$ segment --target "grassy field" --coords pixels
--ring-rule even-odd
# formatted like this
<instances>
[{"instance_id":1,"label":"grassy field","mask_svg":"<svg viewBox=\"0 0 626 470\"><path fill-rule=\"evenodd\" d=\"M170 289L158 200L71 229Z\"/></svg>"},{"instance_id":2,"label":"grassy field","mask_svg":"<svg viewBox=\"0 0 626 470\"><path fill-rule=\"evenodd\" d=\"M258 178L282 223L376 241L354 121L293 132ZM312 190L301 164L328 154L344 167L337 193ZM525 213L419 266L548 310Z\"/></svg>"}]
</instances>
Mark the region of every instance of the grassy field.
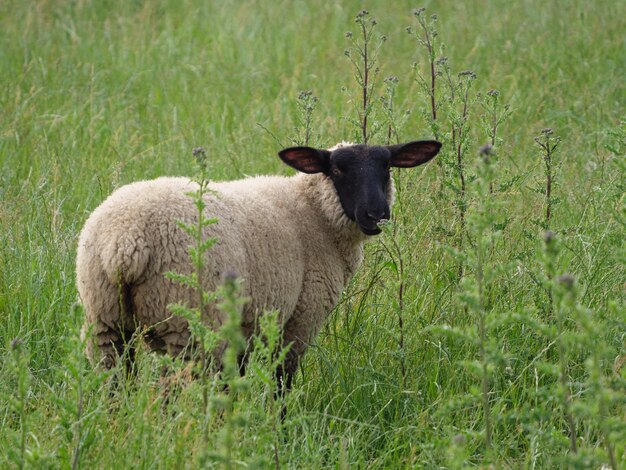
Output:
<instances>
[{"instance_id":1,"label":"grassy field","mask_svg":"<svg viewBox=\"0 0 626 470\"><path fill-rule=\"evenodd\" d=\"M414 36L425 37L411 2L234 1L6 0L0 3L0 314L0 468L469 468L626 468L626 172L625 3L614 0L425 2L424 23L436 42L438 118L433 122L430 95L416 76L430 83L429 54ZM277 151L298 141L303 131L297 97L305 89L320 99L311 116L314 145L329 146L341 140L359 140L360 90L346 48L358 65L359 57L346 32L360 39L355 16L365 6L376 19L372 40L387 36L380 50L370 118L373 142L386 143L389 124L398 127L392 141L439 137L445 144L437 163L396 176L398 195L393 224L366 247L366 260L304 360L282 422L267 373L271 366L260 357L243 385L226 396L217 383L194 382L166 400L159 380L163 359L141 353L136 378L93 370L83 356L79 336L82 317L75 286L74 265L78 233L89 213L114 189L132 181L166 175L194 175L193 147L206 147L212 180L235 179L248 175L292 172L277 159ZM388 76L397 76L392 119L380 102ZM557 145L546 171L546 155L535 139ZM201 396L207 386L216 403L205 413ZM479 148L493 139L495 155L479 158ZM493 112L506 117L491 136Z\"/></svg>"}]
</instances>

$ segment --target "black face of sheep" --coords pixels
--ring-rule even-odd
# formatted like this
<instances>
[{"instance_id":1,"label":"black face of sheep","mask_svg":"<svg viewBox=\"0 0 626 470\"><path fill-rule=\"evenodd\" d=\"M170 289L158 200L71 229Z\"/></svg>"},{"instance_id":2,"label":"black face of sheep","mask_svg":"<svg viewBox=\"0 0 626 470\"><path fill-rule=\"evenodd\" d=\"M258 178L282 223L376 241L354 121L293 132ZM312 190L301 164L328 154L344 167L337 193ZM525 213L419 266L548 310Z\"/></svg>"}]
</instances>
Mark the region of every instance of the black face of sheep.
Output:
<instances>
[{"instance_id":1,"label":"black face of sheep","mask_svg":"<svg viewBox=\"0 0 626 470\"><path fill-rule=\"evenodd\" d=\"M304 173L324 173L333 181L343 209L347 217L356 222L363 233L373 235L380 233L379 223L390 218L390 210L386 195L390 177L390 167L409 168L424 164L436 156L442 145L437 141L416 141L410 143L386 146L377 146L357 145L339 148L333 151L304 147L293 147L282 150L278 155L285 163Z\"/></svg>"}]
</instances>

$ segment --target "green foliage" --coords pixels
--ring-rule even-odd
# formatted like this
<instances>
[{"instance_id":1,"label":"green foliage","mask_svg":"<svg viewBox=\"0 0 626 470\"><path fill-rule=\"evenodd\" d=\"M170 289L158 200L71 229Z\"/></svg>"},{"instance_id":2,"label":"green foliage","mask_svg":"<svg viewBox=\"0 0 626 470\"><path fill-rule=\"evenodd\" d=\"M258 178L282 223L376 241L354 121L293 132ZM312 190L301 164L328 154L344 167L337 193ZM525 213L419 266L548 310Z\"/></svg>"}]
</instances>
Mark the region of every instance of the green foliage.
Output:
<instances>
[{"instance_id":1,"label":"green foliage","mask_svg":"<svg viewBox=\"0 0 626 470\"><path fill-rule=\"evenodd\" d=\"M624 346L626 261L625 132L623 109L623 2L521 2L446 3L433 11L376 1L368 6L379 22L363 14L354 21L360 2L214 2L158 0L153 2L9 2L0 5L0 246L0 468L166 468L244 466L255 468L468 468L622 468L626 459L626 351ZM197 292L195 306L171 307L189 320L207 364L154 356L137 340L136 365L130 374L120 367L106 374L92 369L84 358L73 273L76 237L86 217L113 189L131 181L159 176L205 174L217 180L288 171L274 155L287 142L329 145L355 137L362 142L365 116L367 141L378 144L436 137L445 143L436 165L394 172L398 199L384 233L366 246L365 262L305 358L291 394L281 397L274 376L287 351L280 342L280 311L260 314L251 349L236 328L241 299L235 278L214 293L204 291L201 265L215 240L198 236L214 222L197 192L194 196L201 218L179 226L193 238L194 274L172 273L169 277ZM537 129L556 129L561 140L551 158L552 188L547 199L546 149L535 144ZM207 327L198 305L221 304L224 329ZM214 347L227 344L222 374L209 367ZM245 377L239 377L236 356L243 351L249 354ZM367 87L363 78L363 39L369 37ZM346 30L352 29L350 60L341 57ZM194 143L206 141L208 152L188 158ZM542 133L538 140L553 150L555 134ZM541 238L547 227L555 233L549 246Z\"/></svg>"},{"instance_id":2,"label":"green foliage","mask_svg":"<svg viewBox=\"0 0 626 470\"><path fill-rule=\"evenodd\" d=\"M11 343L11 357L9 357L9 370L16 379L16 390L9 398L10 411L16 414L19 430L11 436L14 440L12 444L9 448L8 459L16 463L19 468L25 468L30 454L27 449L28 422L29 416L27 412L31 378L28 367L29 359L27 351L24 348L23 341L16 338Z\"/></svg>"}]
</instances>

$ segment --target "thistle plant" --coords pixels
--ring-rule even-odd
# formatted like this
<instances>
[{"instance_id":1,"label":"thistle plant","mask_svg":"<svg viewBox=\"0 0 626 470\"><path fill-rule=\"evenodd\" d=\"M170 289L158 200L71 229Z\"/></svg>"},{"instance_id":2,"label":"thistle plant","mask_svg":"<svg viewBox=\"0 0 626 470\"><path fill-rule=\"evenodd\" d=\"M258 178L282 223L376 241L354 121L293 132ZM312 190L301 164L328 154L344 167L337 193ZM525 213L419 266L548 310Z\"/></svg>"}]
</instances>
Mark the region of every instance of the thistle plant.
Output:
<instances>
[{"instance_id":1,"label":"thistle plant","mask_svg":"<svg viewBox=\"0 0 626 470\"><path fill-rule=\"evenodd\" d=\"M501 124L508 119L511 113L510 105L500 103L500 93L497 89L493 89L484 94L479 94L478 99L484 111L480 120L484 132L488 138L490 146L494 149L499 146L501 140L498 136L498 130ZM490 192L494 193L494 183L492 182L490 186Z\"/></svg>"},{"instance_id":2,"label":"thistle plant","mask_svg":"<svg viewBox=\"0 0 626 470\"><path fill-rule=\"evenodd\" d=\"M166 273L166 278L185 286L195 292L196 300L196 307L179 304L167 305L173 314L183 316L187 321L200 362L198 374L202 383L202 408L205 421L203 428L203 440L206 452L209 445L209 428L208 424L209 416L210 375L214 362L210 354L218 347L220 340L219 335L216 331L218 327L208 315L207 308L210 303L216 300L216 292L206 290L205 267L205 255L217 241L214 237L205 237L205 228L216 223L218 219L206 217L205 213L206 203L203 197L210 192L208 176L208 162L206 151L200 146L192 151L198 167L198 178L196 191L189 193L197 210L197 219L193 222L177 221L178 226L192 238L194 244L188 248L189 255L193 269L190 274L171 272Z\"/></svg>"},{"instance_id":3,"label":"thistle plant","mask_svg":"<svg viewBox=\"0 0 626 470\"><path fill-rule=\"evenodd\" d=\"M407 28L408 33L416 39L420 48L425 50L428 60L428 72L423 74L417 62L413 65L416 81L420 91L430 102L429 112L425 114L435 138L444 142L444 147L437 161L440 172L439 186L436 196L438 200L447 199L445 188L453 192L456 222L459 228L445 227L445 216L441 221L439 229L448 235L456 237L456 247L462 251L466 231L467 191L467 181L473 176L467 174L465 154L471 143L470 135L471 109L477 97L473 91L473 83L477 78L475 73L469 70L458 73L453 73L447 57L443 56L444 45L440 43L436 27L437 15L426 17L425 8L419 8L413 12L418 26ZM463 265L459 264L457 272L458 280L463 276ZM441 78L443 86L440 92L438 85Z\"/></svg>"},{"instance_id":4,"label":"thistle plant","mask_svg":"<svg viewBox=\"0 0 626 470\"><path fill-rule=\"evenodd\" d=\"M77 335L70 335L65 339L70 348L63 372L62 382L66 384L71 395L66 398L63 393L55 401L63 411L61 423L69 448L60 449L60 454L71 463L71 469L80 468L82 454L97 441L97 421L101 414L99 409L92 409L89 405L89 398L97 394L101 386L107 379L110 373L92 369L86 366L84 354L87 339L82 339ZM79 307L76 303L74 307Z\"/></svg>"},{"instance_id":5,"label":"thistle plant","mask_svg":"<svg viewBox=\"0 0 626 470\"><path fill-rule=\"evenodd\" d=\"M199 168L198 189L189 195L193 200L197 210L196 223L178 222L179 226L191 237L194 243L188 250L193 269L190 274L167 273L167 277L192 289L196 295L196 308L178 304L168 306L174 314L181 315L187 320L193 339L193 345L200 363L196 373L199 378L202 396L202 428L204 449L200 453L198 462L202 467L210 462L218 463L225 468L234 468L237 459L235 452L238 447L235 437L239 429L245 428L247 422L244 411L249 407L242 398L251 385L250 379L241 377L240 362L247 346L241 330L241 310L247 299L241 296L240 280L234 272L226 273L223 284L214 291L207 291L205 275L206 268L205 257L217 240L206 236L206 227L216 223L216 219L205 216L206 203L203 197L211 191L208 186L208 163L204 149L198 148L193 151ZM221 313L218 320L208 317L208 307L213 302ZM222 423L213 440L209 433L212 421L217 418ZM275 441L275 462L278 468L278 445ZM284 355L279 355L277 361L284 361ZM308 101L312 96L307 94L302 97ZM277 343L274 338L270 344ZM275 417L278 413L270 413ZM275 338L278 334L270 336Z\"/></svg>"},{"instance_id":6,"label":"thistle plant","mask_svg":"<svg viewBox=\"0 0 626 470\"><path fill-rule=\"evenodd\" d=\"M408 109L399 114L395 102L396 92L399 81L398 76L389 76L383 80L385 90L383 95L380 98L382 109L387 125L387 134L385 140L387 145L400 142L400 131L406 122L410 114L410 110Z\"/></svg>"},{"instance_id":7,"label":"thistle plant","mask_svg":"<svg viewBox=\"0 0 626 470\"><path fill-rule=\"evenodd\" d=\"M440 67L439 71L444 79L446 98L444 102L447 120L450 127L448 151L443 153L441 160L442 178L442 184L439 191L443 198L443 185L452 191L456 211L455 218L459 227L454 231L456 235L456 249L463 250L466 228L466 214L468 205L467 196L467 180L474 177L468 174L465 159L465 153L471 142L470 135L470 114L471 108L476 98L472 91L473 83L477 78L475 73L469 70L453 75L447 59L438 61ZM457 278L461 279L464 272L463 264L459 263L457 271Z\"/></svg>"},{"instance_id":8,"label":"thistle plant","mask_svg":"<svg viewBox=\"0 0 626 470\"><path fill-rule=\"evenodd\" d=\"M438 188L433 198L440 201L446 199L445 188L450 186L451 177L450 172L451 165L450 160L452 155L446 142L447 138L442 131L440 111L438 84L438 79L444 75L443 71L447 65L447 57L442 56L444 45L439 43L437 27L437 15L433 14L427 19L426 14L426 9L423 7L413 10L413 15L417 22L417 27L410 26L406 28L407 33L417 41L418 49L425 52L428 60L426 71L422 71L419 61L413 63L414 80L417 84L419 92L425 97L429 104L424 110L423 115L430 128L431 132L435 139L443 142L444 146L437 159L436 163L439 173ZM440 218L436 225L437 230L447 236L453 236L452 232L446 225L447 217L436 215ZM449 66L446 72L450 73Z\"/></svg>"},{"instance_id":9,"label":"thistle plant","mask_svg":"<svg viewBox=\"0 0 626 470\"><path fill-rule=\"evenodd\" d=\"M620 468L616 448L616 442L626 442L626 423L621 417L612 415L611 410L617 409L626 402L626 396L623 392L626 388L626 379L615 372L610 366L613 359L613 351L604 337L604 333L608 328L604 321L598 321L596 312L584 307L579 301L578 284L571 275L563 275L560 279L566 292L564 306L567 310L566 315L575 317L579 326L578 344L583 345L589 354L585 361L585 365L587 374L585 386L587 390L586 414L598 428L603 440L604 454L599 457L597 464L602 465L608 463L611 469L616 470ZM617 324L621 324L622 331L626 330L626 315L623 304L619 313L617 304L613 304L610 308L609 315Z\"/></svg>"},{"instance_id":10,"label":"thistle plant","mask_svg":"<svg viewBox=\"0 0 626 470\"><path fill-rule=\"evenodd\" d=\"M481 117L481 123L485 133L488 137L490 141L490 145L494 148L499 144L501 140L498 136L498 131L499 127L511 114L511 109L509 104L502 104L500 100L500 92L496 89L492 89L485 94L480 94L479 96L481 105L485 113Z\"/></svg>"},{"instance_id":11,"label":"thistle plant","mask_svg":"<svg viewBox=\"0 0 626 470\"><path fill-rule=\"evenodd\" d=\"M463 403L477 403L482 412L481 419L482 427L479 437L482 442L483 460L488 465L494 458L494 428L498 418L491 409L494 400L493 379L495 371L508 361L502 348L493 332L501 326L507 316L497 311L492 298L492 293L503 273L510 269L510 265L497 262L495 258L495 246L502 233L497 223L500 203L489 189L496 173L497 159L490 144L481 147L475 166L476 177L468 183L468 194L473 202L468 208L467 217L467 243L460 250L457 246L448 248L459 263L463 265L467 272L460 280L458 295L459 306L467 317L471 318L469 326L433 325L424 329L455 340L461 339L471 348L473 357L458 361L470 374L478 380L478 386L471 386L468 396L452 399L448 405L451 410ZM451 462L458 468L463 468L465 453L464 447L457 443L451 445L449 449Z\"/></svg>"},{"instance_id":12,"label":"thistle plant","mask_svg":"<svg viewBox=\"0 0 626 470\"><path fill-rule=\"evenodd\" d=\"M626 382L623 377L611 370L615 350L607 331L623 331L626 326L626 318L623 307L613 302L605 312L595 312L581 303L577 278L562 269L563 243L554 232L546 231L543 238L543 248L538 254L542 270L536 279L548 294L544 317L520 316L519 320L547 342L542 352L546 357L536 361L542 377L536 373L535 403L534 410L527 416L533 437L534 454L539 454L539 447L551 447L554 461L560 466L571 468L621 468L618 446L626 437L626 427L621 416L613 416L610 410L622 409L626 401L624 393ZM590 433L598 435L598 447L589 452L585 442ZM560 434L550 430L550 421L564 422L564 440ZM537 404L547 400L557 404L554 410ZM568 452L564 452L566 443Z\"/></svg>"},{"instance_id":13,"label":"thistle plant","mask_svg":"<svg viewBox=\"0 0 626 470\"><path fill-rule=\"evenodd\" d=\"M611 153L610 167L611 169L610 174L616 177L609 179L610 183L609 190L613 200L611 212L614 220L622 227L626 230L626 131L626 117L623 117L617 126L607 132L608 140L604 147ZM621 249L621 255L626 258L626 248Z\"/></svg>"},{"instance_id":14,"label":"thistle plant","mask_svg":"<svg viewBox=\"0 0 626 470\"><path fill-rule=\"evenodd\" d=\"M497 281L498 271L492 259L493 247L500 234L495 225L498 205L490 189L494 177L496 160L493 149L490 145L481 146L477 168L477 177L472 184L476 199L468 218L468 234L473 242L465 248L462 256L470 274L463 279L460 298L467 311L476 318L477 330L475 335L470 333L471 340L478 346L478 361L470 365L481 380L480 394L483 414L485 455L489 460L492 449L493 421L490 402L492 371L495 363L503 361L498 346L489 337L488 333L495 320L491 318L493 309L488 294Z\"/></svg>"},{"instance_id":15,"label":"thistle plant","mask_svg":"<svg viewBox=\"0 0 626 470\"><path fill-rule=\"evenodd\" d=\"M562 412L568 428L571 452L576 453L578 449L576 426L572 412L572 401L568 368L567 332L566 325L568 321L568 312L571 307L571 293L574 280L570 275L557 276L557 260L560 248L556 235L552 232L546 232L544 236L544 242L543 261L545 273L545 281L549 294L549 310L553 315L553 320L555 329L558 358L558 395Z\"/></svg>"},{"instance_id":16,"label":"thistle plant","mask_svg":"<svg viewBox=\"0 0 626 470\"><path fill-rule=\"evenodd\" d=\"M467 438L462 434L456 434L451 440L450 444L447 449L446 454L447 467L453 469L463 469L468 467L467 463L470 457L467 448Z\"/></svg>"},{"instance_id":17,"label":"thistle plant","mask_svg":"<svg viewBox=\"0 0 626 470\"><path fill-rule=\"evenodd\" d=\"M397 86L399 79L395 76L391 76L384 79L385 93L381 98L382 109L385 114L387 122L387 129L386 144L390 145L392 141L392 137L395 137L397 143L398 141L398 131L395 119L394 99Z\"/></svg>"},{"instance_id":18,"label":"thistle plant","mask_svg":"<svg viewBox=\"0 0 626 470\"><path fill-rule=\"evenodd\" d=\"M387 131L385 139L387 145L400 142L400 131L406 123L411 111L407 109L399 113L395 101L397 88L399 81L398 77L394 76L390 76L384 79L384 94L380 97L381 107L383 113L387 124ZM403 172L399 172L392 175L397 196L396 202L393 209L395 214L394 218L399 217L403 217L404 211L402 193L403 195L404 187L402 178ZM394 235L398 225L393 223Z\"/></svg>"},{"instance_id":19,"label":"thistle plant","mask_svg":"<svg viewBox=\"0 0 626 470\"><path fill-rule=\"evenodd\" d=\"M312 116L318 104L318 99L311 90L304 90L299 92L296 100L296 104L298 109L298 116L296 129L296 136L293 140L294 144L300 146L314 146L314 137L312 133Z\"/></svg>"},{"instance_id":20,"label":"thistle plant","mask_svg":"<svg viewBox=\"0 0 626 470\"><path fill-rule=\"evenodd\" d=\"M438 106L437 101L437 90L436 86L438 74L437 65L438 33L436 27L437 15L433 13L428 20L425 14L426 8L422 7L414 10L413 14L418 23L418 28L407 27L406 31L417 40L419 46L425 49L428 57L429 74L426 78L420 71L416 62L413 66L417 83L421 91L429 98L430 104L429 122L433 136L440 141L440 134L437 119Z\"/></svg>"},{"instance_id":21,"label":"thistle plant","mask_svg":"<svg viewBox=\"0 0 626 470\"><path fill-rule=\"evenodd\" d=\"M393 306L397 316L398 324L397 350L402 380L402 388L406 389L407 377L404 321L405 311L405 303L404 299L406 282L405 265L403 253L397 239L396 233L391 233L395 228L395 224L386 223L382 227L386 236L382 239L381 244L388 256L387 266L393 271L395 278L394 284L397 292L397 296L394 300ZM394 229L391 228L392 224Z\"/></svg>"},{"instance_id":22,"label":"thistle plant","mask_svg":"<svg viewBox=\"0 0 626 470\"><path fill-rule=\"evenodd\" d=\"M376 19L370 16L368 10L361 10L354 19L358 26L358 31L355 36L350 30L345 35L352 46L344 51L345 56L349 59L354 69L354 78L359 88L360 99L355 102L357 118L347 118L359 130L356 140L363 144L368 144L369 140L380 130L380 126L370 126L374 107L374 92L380 70L378 60L382 45L388 40L386 35L374 36L374 30L377 24Z\"/></svg>"},{"instance_id":23,"label":"thistle plant","mask_svg":"<svg viewBox=\"0 0 626 470\"><path fill-rule=\"evenodd\" d=\"M471 71L463 71L458 74L458 81L456 85L460 93L460 103L462 106L460 113L452 112L452 147L456 152L456 168L458 179L457 198L457 204L460 223L459 246L462 247L465 228L465 214L467 209L466 192L466 175L464 159L464 154L469 138L469 122L468 117L471 100L470 91L472 84L476 79L476 74ZM451 87L451 96L455 95ZM454 107L452 111L458 111Z\"/></svg>"},{"instance_id":24,"label":"thistle plant","mask_svg":"<svg viewBox=\"0 0 626 470\"><path fill-rule=\"evenodd\" d=\"M266 312L258 318L259 332L252 339L253 348L250 354L248 367L252 380L256 380L262 391L261 395L266 397L269 409L266 417L270 428L266 436L272 436L272 444L274 468L278 470L280 466L280 449L282 438L280 430L284 417L284 401L285 395L281 389L282 385L276 380L277 372L282 368L290 346L283 347L282 335L280 324L280 313L276 311Z\"/></svg>"},{"instance_id":25,"label":"thistle plant","mask_svg":"<svg viewBox=\"0 0 626 470\"><path fill-rule=\"evenodd\" d=\"M212 406L222 417L223 425L219 433L217 452L210 452L207 457L222 464L224 468L230 469L235 467L233 454L235 446L235 431L238 426L245 426L245 422L238 414L235 407L239 393L248 387L247 380L240 376L239 358L245 349L246 343L241 331L241 308L248 301L240 296L240 287L236 273L227 273L223 284L217 292L217 296L221 299L218 305L219 310L225 315L223 324L218 332L221 341L225 342L226 346L221 358L221 364L220 381L222 385L222 392L215 394L212 398Z\"/></svg>"},{"instance_id":26,"label":"thistle plant","mask_svg":"<svg viewBox=\"0 0 626 470\"><path fill-rule=\"evenodd\" d=\"M559 165L555 159L555 153L561 141L560 136L555 136L553 130L547 127L541 131L541 134L534 139L536 143L541 149L541 154L544 165L545 186L537 188L536 191L545 195L545 219L537 223L545 230L549 230L550 228L554 206L559 202L558 198L553 196L554 187L556 186L556 178Z\"/></svg>"},{"instance_id":27,"label":"thistle plant","mask_svg":"<svg viewBox=\"0 0 626 470\"><path fill-rule=\"evenodd\" d=\"M623 392L626 388L626 381L617 374L610 375L614 351L605 335L611 324L623 331L626 326L626 315L618 310L616 302L609 306L609 311L601 315L584 306L579 300L577 279L570 273L560 274L559 261L562 243L554 233L547 231L544 236L544 248L542 255L545 285L550 294L548 310L551 314L542 329L548 334L556 350L556 365L551 368L549 363L544 363L545 370L552 370L557 379L555 393L566 428L569 442L569 453L561 459L568 466L586 467L590 465L611 468L620 468L619 456L616 450L616 443L626 439L626 425L621 417L612 416L610 410L618 409L626 403ZM589 454L583 449L586 429L595 429L601 435L604 450L596 449L595 456ZM570 365L584 358L586 373L582 380L575 377Z\"/></svg>"}]
</instances>

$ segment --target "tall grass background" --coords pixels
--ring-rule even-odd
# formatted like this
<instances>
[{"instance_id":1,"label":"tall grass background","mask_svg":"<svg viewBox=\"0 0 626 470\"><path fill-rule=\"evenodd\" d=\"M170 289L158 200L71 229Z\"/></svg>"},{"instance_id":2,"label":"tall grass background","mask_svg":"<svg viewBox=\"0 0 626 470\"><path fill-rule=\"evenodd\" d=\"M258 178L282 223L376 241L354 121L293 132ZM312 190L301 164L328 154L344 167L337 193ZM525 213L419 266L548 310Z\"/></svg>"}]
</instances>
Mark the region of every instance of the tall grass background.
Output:
<instances>
[{"instance_id":1,"label":"tall grass background","mask_svg":"<svg viewBox=\"0 0 626 470\"><path fill-rule=\"evenodd\" d=\"M198 383L184 384L173 398L164 399L159 374L162 359L140 353L137 375L114 388L108 374L92 369L82 355L79 333L82 317L75 286L74 264L77 235L88 215L113 189L135 180L194 173L192 147L205 146L212 180L233 179L255 174L290 174L275 155L282 146L292 145L301 131L298 92L310 89L318 99L311 117L312 140L321 147L360 137L356 125L359 89L344 50L351 47L346 31L359 32L354 16L365 7L377 21L375 32L388 37L381 47L375 101L384 93L384 77L397 76L393 101L398 114L410 109L398 129L399 141L431 138L430 99L415 80L417 70L427 74L428 55L406 28L420 32L411 2L240 1L5 1L0 4L0 384L0 467L109 468L179 468L201 466L316 468L508 468L623 468L626 459L625 168L625 4L617 1L425 2L427 20L437 13L437 34L453 72L474 71L464 159L467 176L466 198L460 206L455 172L435 163L395 175L398 191L393 225L366 247L366 260L303 361L283 422L277 419L274 388L267 380L271 353L252 371L247 385L234 390L232 413L215 413L207 424ZM491 140L481 127L482 99L494 88L512 114L499 126L494 155L478 149ZM545 152L538 144L548 127L560 140L554 158L552 197L546 200ZM445 161L453 106L441 79L438 91ZM373 118L385 124L385 113L375 108ZM468 211L461 229L458 208ZM202 437L207 425L212 427L208 442ZM385 143L384 132L370 141Z\"/></svg>"}]
</instances>

